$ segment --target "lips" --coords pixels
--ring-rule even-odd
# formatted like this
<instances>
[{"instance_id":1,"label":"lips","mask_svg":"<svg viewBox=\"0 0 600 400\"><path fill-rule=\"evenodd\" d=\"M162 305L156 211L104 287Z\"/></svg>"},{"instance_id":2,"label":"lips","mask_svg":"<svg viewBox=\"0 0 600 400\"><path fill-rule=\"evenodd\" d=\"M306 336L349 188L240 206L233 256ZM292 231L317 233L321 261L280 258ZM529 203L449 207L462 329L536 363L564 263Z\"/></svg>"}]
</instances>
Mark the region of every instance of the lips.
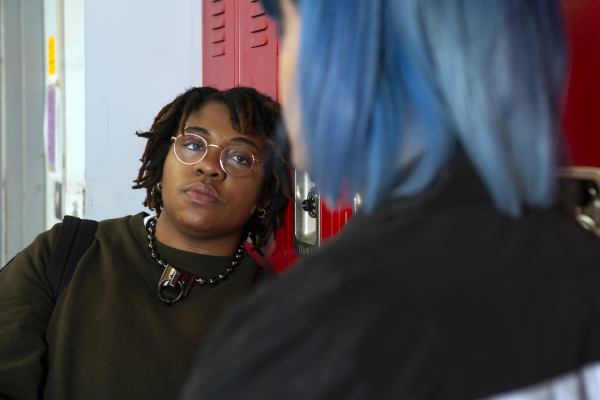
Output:
<instances>
[{"instance_id":1,"label":"lips","mask_svg":"<svg viewBox=\"0 0 600 400\"><path fill-rule=\"evenodd\" d=\"M222 198L214 188L210 185L199 182L188 186L184 188L184 193L194 202L202 205L206 205L217 204L222 202Z\"/></svg>"}]
</instances>

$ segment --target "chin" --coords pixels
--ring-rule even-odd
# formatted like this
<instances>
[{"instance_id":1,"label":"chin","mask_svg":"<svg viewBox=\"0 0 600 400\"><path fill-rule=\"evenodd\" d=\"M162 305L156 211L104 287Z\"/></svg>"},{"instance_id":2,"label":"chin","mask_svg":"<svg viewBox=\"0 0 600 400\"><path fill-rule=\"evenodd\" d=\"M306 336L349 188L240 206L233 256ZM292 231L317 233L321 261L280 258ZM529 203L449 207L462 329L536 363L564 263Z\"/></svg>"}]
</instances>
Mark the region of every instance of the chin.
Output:
<instances>
[{"instance_id":1,"label":"chin","mask_svg":"<svg viewBox=\"0 0 600 400\"><path fill-rule=\"evenodd\" d=\"M198 215L205 213L197 212L198 211L191 213L186 216L186 220L190 225L199 226L197 227L210 226L214 225L217 223L213 217L214 213L206 213L209 214L213 214L213 215Z\"/></svg>"}]
</instances>

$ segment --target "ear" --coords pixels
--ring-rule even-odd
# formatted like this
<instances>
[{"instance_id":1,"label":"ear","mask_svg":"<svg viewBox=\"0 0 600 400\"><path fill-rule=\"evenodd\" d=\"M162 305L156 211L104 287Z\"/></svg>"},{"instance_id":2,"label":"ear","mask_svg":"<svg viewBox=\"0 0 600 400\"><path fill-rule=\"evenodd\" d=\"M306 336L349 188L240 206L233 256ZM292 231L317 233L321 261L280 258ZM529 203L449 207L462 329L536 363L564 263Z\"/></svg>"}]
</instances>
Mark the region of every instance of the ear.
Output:
<instances>
[{"instance_id":1,"label":"ear","mask_svg":"<svg viewBox=\"0 0 600 400\"><path fill-rule=\"evenodd\" d=\"M262 192L256 204L256 208L268 209L268 208L271 203L272 197L268 191L267 185L263 182L263 185Z\"/></svg>"},{"instance_id":2,"label":"ear","mask_svg":"<svg viewBox=\"0 0 600 400\"><path fill-rule=\"evenodd\" d=\"M254 214L259 220L263 220L268 213L266 209L265 208L257 207L255 210Z\"/></svg>"},{"instance_id":3,"label":"ear","mask_svg":"<svg viewBox=\"0 0 600 400\"><path fill-rule=\"evenodd\" d=\"M257 203L253 214L257 216L258 218L262 220L268 212L268 208L271 203L271 198L267 198L267 196L264 192L261 197L258 201Z\"/></svg>"},{"instance_id":4,"label":"ear","mask_svg":"<svg viewBox=\"0 0 600 400\"><path fill-rule=\"evenodd\" d=\"M268 199L261 198L257 204L256 207L257 211L259 209L263 209L267 210L268 209L270 204L271 204L271 200L270 198ZM267 196L262 196L265 197Z\"/></svg>"}]
</instances>

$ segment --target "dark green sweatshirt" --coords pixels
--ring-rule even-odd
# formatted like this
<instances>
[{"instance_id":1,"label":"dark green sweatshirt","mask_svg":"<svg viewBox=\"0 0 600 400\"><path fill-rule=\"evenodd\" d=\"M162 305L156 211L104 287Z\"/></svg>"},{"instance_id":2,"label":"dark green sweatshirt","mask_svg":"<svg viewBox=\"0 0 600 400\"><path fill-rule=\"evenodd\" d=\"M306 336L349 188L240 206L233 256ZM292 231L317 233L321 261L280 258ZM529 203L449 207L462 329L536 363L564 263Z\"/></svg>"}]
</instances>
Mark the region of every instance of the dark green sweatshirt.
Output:
<instances>
[{"instance_id":1,"label":"dark green sweatshirt","mask_svg":"<svg viewBox=\"0 0 600 400\"><path fill-rule=\"evenodd\" d=\"M9 264L0 273L0 399L33 399L42 397L46 399L169 399L177 396L186 377L196 350L213 326L227 310L247 295L263 272L248 255L227 280L215 286L195 286L186 299L167 307L157 296L157 284L162 272L150 257L143 220L144 213L133 216L100 222L94 242L81 259L70 283L54 306L44 268L53 248L59 225L41 234ZM214 257L179 251L157 242L157 249L162 258L182 270L201 276L213 276L224 270L230 263L232 257Z\"/></svg>"}]
</instances>

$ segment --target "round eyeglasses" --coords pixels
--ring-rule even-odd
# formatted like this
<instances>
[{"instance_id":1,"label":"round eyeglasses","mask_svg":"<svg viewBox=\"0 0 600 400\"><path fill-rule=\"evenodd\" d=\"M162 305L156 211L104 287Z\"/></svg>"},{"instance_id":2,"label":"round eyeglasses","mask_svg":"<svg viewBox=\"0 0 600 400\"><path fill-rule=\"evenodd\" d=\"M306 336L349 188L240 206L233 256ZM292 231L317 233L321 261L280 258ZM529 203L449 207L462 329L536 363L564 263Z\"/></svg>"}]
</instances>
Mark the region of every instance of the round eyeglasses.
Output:
<instances>
[{"instance_id":1,"label":"round eyeglasses","mask_svg":"<svg viewBox=\"0 0 600 400\"><path fill-rule=\"evenodd\" d=\"M221 149L219 157L220 166L225 173L234 177L241 177L249 173L255 164L260 162L249 149L242 146L228 146L224 147L213 144L208 144L206 140L201 136L194 134L184 133L170 139L175 142L173 148L176 158L182 163L188 165L193 165L198 163L206 157L209 147L215 147Z\"/></svg>"}]
</instances>

